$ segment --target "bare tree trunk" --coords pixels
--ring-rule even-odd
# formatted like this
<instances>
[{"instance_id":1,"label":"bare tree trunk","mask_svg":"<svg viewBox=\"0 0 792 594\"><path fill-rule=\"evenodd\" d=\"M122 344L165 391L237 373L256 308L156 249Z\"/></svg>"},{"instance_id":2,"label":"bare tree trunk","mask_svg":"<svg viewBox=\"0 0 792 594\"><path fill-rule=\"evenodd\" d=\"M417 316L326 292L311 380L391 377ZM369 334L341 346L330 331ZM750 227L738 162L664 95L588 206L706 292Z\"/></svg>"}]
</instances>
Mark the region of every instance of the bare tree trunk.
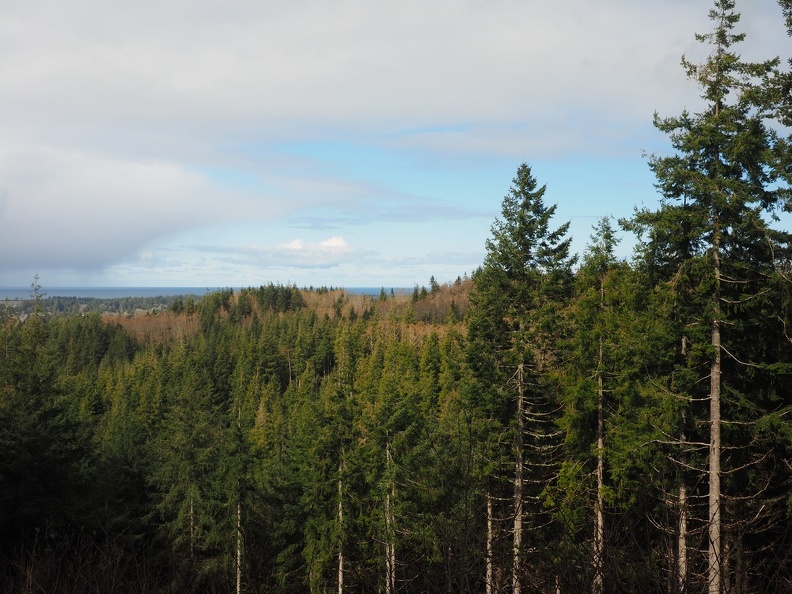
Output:
<instances>
[{"instance_id":1,"label":"bare tree trunk","mask_svg":"<svg viewBox=\"0 0 792 594\"><path fill-rule=\"evenodd\" d=\"M395 568L396 566L395 541L395 520L392 505L393 505L392 498L395 498L395 482L391 477L391 485L386 493L385 506L386 536L385 549L386 547L386 594L394 594L396 590ZM392 469L392 456L390 448L389 434L386 439L386 460L388 469Z\"/></svg>"},{"instance_id":2,"label":"bare tree trunk","mask_svg":"<svg viewBox=\"0 0 792 594\"><path fill-rule=\"evenodd\" d=\"M395 547L393 541L393 519L391 505L391 494L389 491L386 495L385 507L386 523L386 540L385 544L386 554L385 562L386 566L386 586L385 590L386 594L393 594L395 591Z\"/></svg>"},{"instance_id":3,"label":"bare tree trunk","mask_svg":"<svg viewBox=\"0 0 792 594\"><path fill-rule=\"evenodd\" d=\"M593 594L602 594L603 590L604 538L604 439L604 397L602 364L603 366L603 339L600 335L598 359L598 403L597 407L598 413L597 438L597 494L595 506L594 549L594 567ZM604 292L604 286L601 286L601 291ZM602 301L605 296L600 296Z\"/></svg>"},{"instance_id":4,"label":"bare tree trunk","mask_svg":"<svg viewBox=\"0 0 792 594\"><path fill-rule=\"evenodd\" d=\"M521 560L523 528L523 502L524 480L524 462L523 439L525 419L523 382L524 378L523 363L519 363L517 373L518 398L517 405L517 428L515 440L515 469L514 492L513 553L512 582L512 594L521 594Z\"/></svg>"},{"instance_id":5,"label":"bare tree trunk","mask_svg":"<svg viewBox=\"0 0 792 594\"><path fill-rule=\"evenodd\" d=\"M708 594L721 594L722 575L721 554L721 493L720 476L721 462L720 458L721 450L721 354L720 315L720 256L719 249L720 239L717 215L715 219L713 246L713 256L715 279L715 289L713 299L712 339L713 357L710 374L710 437L709 460L708 567Z\"/></svg>"},{"instance_id":6,"label":"bare tree trunk","mask_svg":"<svg viewBox=\"0 0 792 594\"><path fill-rule=\"evenodd\" d=\"M339 543L338 556L337 589L337 594L343 594L344 584L344 564L343 541L343 484L341 476L343 468L343 451L339 465L338 472L339 476L337 485L338 493L338 504L337 517L341 538Z\"/></svg>"},{"instance_id":7,"label":"bare tree trunk","mask_svg":"<svg viewBox=\"0 0 792 594\"><path fill-rule=\"evenodd\" d=\"M688 522L688 494L683 472L680 468L678 483L679 492L678 497L678 508L679 512L678 521L676 568L675 574L676 580L675 586L677 594L686 594L687 590L688 561L687 546ZM684 428L686 421L686 413L683 409L681 422L680 439L682 455L685 456L687 439ZM681 341L681 355L687 356L688 336L683 335Z\"/></svg>"},{"instance_id":8,"label":"bare tree trunk","mask_svg":"<svg viewBox=\"0 0 792 594\"><path fill-rule=\"evenodd\" d=\"M487 552L486 567L486 585L485 594L495 594L494 571L494 536L493 505L491 491L488 489L486 494L487 516L487 537L486 548Z\"/></svg>"},{"instance_id":9,"label":"bare tree trunk","mask_svg":"<svg viewBox=\"0 0 792 594\"><path fill-rule=\"evenodd\" d=\"M241 594L242 555L242 534L241 511L241 501L238 495L237 504L236 546L236 594Z\"/></svg>"},{"instance_id":10,"label":"bare tree trunk","mask_svg":"<svg viewBox=\"0 0 792 594\"><path fill-rule=\"evenodd\" d=\"M194 512L193 499L190 495L189 508L189 520L190 542L190 557L193 562L195 558L195 531L196 533L195 525Z\"/></svg>"},{"instance_id":11,"label":"bare tree trunk","mask_svg":"<svg viewBox=\"0 0 792 594\"><path fill-rule=\"evenodd\" d=\"M242 547L243 543L242 536L242 524L241 501L242 496L241 479L237 475L237 484L236 529L236 594L241 594L242 557ZM241 432L241 402L237 410L237 419L238 427Z\"/></svg>"},{"instance_id":12,"label":"bare tree trunk","mask_svg":"<svg viewBox=\"0 0 792 594\"><path fill-rule=\"evenodd\" d=\"M688 566L687 551L687 487L681 478L679 486L679 494L678 501L679 507L677 553L676 575L677 581L677 594L686 594Z\"/></svg>"}]
</instances>

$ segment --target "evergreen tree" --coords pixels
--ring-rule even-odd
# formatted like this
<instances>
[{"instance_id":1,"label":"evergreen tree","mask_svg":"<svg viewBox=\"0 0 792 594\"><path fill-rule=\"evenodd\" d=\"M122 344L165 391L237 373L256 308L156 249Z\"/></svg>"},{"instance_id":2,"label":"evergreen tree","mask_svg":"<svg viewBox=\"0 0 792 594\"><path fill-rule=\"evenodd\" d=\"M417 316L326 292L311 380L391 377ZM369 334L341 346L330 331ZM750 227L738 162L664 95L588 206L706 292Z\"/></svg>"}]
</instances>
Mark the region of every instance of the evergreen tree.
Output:
<instances>
[{"instance_id":1,"label":"evergreen tree","mask_svg":"<svg viewBox=\"0 0 792 594\"><path fill-rule=\"evenodd\" d=\"M0 556L28 552L37 544L48 547L71 536L71 531L81 525L85 518L84 466L90 460L89 435L87 428L58 380L59 372L57 352L52 341L50 325L43 315L36 314L22 324L6 324L0 327L0 450Z\"/></svg>"},{"instance_id":2,"label":"evergreen tree","mask_svg":"<svg viewBox=\"0 0 792 594\"><path fill-rule=\"evenodd\" d=\"M747 493L748 483L735 483L738 468L758 470L755 459L749 454L751 438L738 430L734 422L753 424L777 388L771 373L758 383L753 370L761 369L769 360L748 337L778 333L781 329L767 317L778 319L778 313L773 314L772 280L787 249L789 237L767 225L775 209L783 204L787 190L779 178L780 165L789 151L771 125L772 112L765 102L760 84L778 64L777 60L755 63L743 62L734 49L745 36L732 31L739 19L732 0L716 0L710 14L714 27L711 33L695 37L713 48L705 63L697 65L682 58L687 75L698 83L706 105L702 112L667 118L655 117L655 127L669 135L676 155L650 157L649 163L663 198L658 212L639 211L632 222L638 230L648 231L648 240L643 245L645 257L655 282L663 283L676 303L673 309L684 330L677 343L687 362L688 373L699 376L689 383L692 413L702 420L709 433L698 438L707 440L708 503L704 519L707 527L707 579L709 594L720 594L729 579L748 580L743 559L737 560L733 551L743 551L742 533L734 519L725 525L722 519L725 507L732 508L737 500L756 500L757 494ZM725 461L730 467L726 475L721 453L730 451ZM702 393L703 379L710 388ZM729 423L724 434L724 413ZM700 402L709 404L703 411Z\"/></svg>"},{"instance_id":3,"label":"evergreen tree","mask_svg":"<svg viewBox=\"0 0 792 594\"><path fill-rule=\"evenodd\" d=\"M544 205L545 185L539 188L528 164L522 164L502 205L502 217L492 225L492 238L486 241L487 253L484 264L474 277L469 318L469 359L477 384L472 406L487 422L496 450L484 454L492 461L489 497L501 497L508 481L512 486L512 539L510 571L513 592L519 593L523 584L529 582L538 588L544 582L554 579L552 568L540 568L546 554L529 568L523 567L527 552L552 543L551 532L539 529L549 523L545 498L547 487L555 481L558 469L559 443L556 421L559 408L557 396L558 340L563 330L561 310L571 294L573 257L569 255L568 223L554 230L549 227L556 208ZM497 442L505 431L512 435L511 456L514 473L509 482L504 474L505 459ZM488 583L495 579L496 565L506 565L505 558L495 559L494 542L488 548ZM533 542L524 543L526 518ZM490 518L490 526L498 522Z\"/></svg>"},{"instance_id":4,"label":"evergreen tree","mask_svg":"<svg viewBox=\"0 0 792 594\"><path fill-rule=\"evenodd\" d=\"M570 315L576 330L568 345L569 364L565 372L569 384L563 424L567 430L567 453L563 476L566 489L562 500L568 503L562 513L568 528L571 548L567 554L571 569L565 572L572 579L585 577L585 581L575 585L598 593L605 591L606 560L605 555L606 532L605 513L606 495L610 488L606 485L607 433L611 422L609 411L614 410L627 365L625 354L629 344L628 335L633 329L629 315L629 267L614 256L617 244L616 233L609 218L603 218L598 223L576 279L576 293ZM594 491L591 503L579 494ZM583 517L594 530L581 530ZM607 569L612 573L614 569L611 564ZM576 571L571 571L573 565L578 565Z\"/></svg>"},{"instance_id":5,"label":"evergreen tree","mask_svg":"<svg viewBox=\"0 0 792 594\"><path fill-rule=\"evenodd\" d=\"M170 550L170 564L174 587L182 591L210 591L219 584L228 583L227 566L222 560L228 548L234 550L226 535L234 532L230 525L236 520L227 513L227 495L224 491L223 469L229 464L226 458L227 444L218 392L212 379L211 346L202 341L180 361L184 366L173 375L178 380L172 400L163 406L162 421L149 443L153 465L149 477L153 489L157 513L165 528L163 535Z\"/></svg>"}]
</instances>

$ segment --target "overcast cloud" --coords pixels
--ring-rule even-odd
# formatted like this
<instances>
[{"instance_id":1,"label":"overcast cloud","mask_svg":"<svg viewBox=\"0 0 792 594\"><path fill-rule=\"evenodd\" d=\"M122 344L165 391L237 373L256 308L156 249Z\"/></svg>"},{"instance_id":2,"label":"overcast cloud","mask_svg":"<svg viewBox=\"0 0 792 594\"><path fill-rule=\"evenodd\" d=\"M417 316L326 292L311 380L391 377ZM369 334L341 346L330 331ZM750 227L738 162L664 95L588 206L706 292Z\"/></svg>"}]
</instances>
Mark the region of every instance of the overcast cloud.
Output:
<instances>
[{"instance_id":1,"label":"overcast cloud","mask_svg":"<svg viewBox=\"0 0 792 594\"><path fill-rule=\"evenodd\" d=\"M26 285L37 271L49 285L117 285L232 286L290 281L305 285L396 286L427 282L429 274L448 281L480 264L488 231L519 162L542 164L551 182L547 200L559 202L559 215L581 218L576 229L589 229L598 215L627 215L632 205L653 195L640 153L663 145L650 123L653 111L671 115L696 106L697 91L678 66L683 53L700 60L708 50L694 42L693 33L709 31L709 0L433 1L366 2L361 0L225 1L140 0L133 2L14 0L0 2L0 285ZM789 42L775 1L739 2L748 39L742 53L747 58L785 57ZM570 180L595 175L594 170L613 172L580 190ZM537 165L534 173L542 184L547 178Z\"/></svg>"}]
</instances>

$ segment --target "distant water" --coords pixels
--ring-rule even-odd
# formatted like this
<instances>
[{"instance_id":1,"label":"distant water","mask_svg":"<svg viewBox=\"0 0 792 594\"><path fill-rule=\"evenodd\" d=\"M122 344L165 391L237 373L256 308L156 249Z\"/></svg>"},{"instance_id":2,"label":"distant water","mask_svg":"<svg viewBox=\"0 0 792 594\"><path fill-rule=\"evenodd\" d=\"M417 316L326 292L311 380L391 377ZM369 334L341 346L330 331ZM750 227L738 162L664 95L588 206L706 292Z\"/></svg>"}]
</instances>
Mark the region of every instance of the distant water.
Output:
<instances>
[{"instance_id":1,"label":"distant water","mask_svg":"<svg viewBox=\"0 0 792 594\"><path fill-rule=\"evenodd\" d=\"M42 287L41 292L45 297L71 297L105 299L114 299L130 297L150 297L184 295L202 296L209 292L217 290L216 288L182 287ZM31 287L20 288L16 287L8 288L0 287L0 300L8 300L31 299Z\"/></svg>"}]
</instances>

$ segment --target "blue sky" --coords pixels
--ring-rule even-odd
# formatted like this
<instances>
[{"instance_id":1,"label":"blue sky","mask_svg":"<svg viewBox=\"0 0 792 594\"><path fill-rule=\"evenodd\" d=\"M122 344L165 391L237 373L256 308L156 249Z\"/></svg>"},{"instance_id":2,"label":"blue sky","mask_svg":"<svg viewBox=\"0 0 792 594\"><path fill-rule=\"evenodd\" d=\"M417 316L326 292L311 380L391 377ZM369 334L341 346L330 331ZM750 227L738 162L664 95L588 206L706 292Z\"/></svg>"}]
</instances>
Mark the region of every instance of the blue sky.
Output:
<instances>
[{"instance_id":1,"label":"blue sky","mask_svg":"<svg viewBox=\"0 0 792 594\"><path fill-rule=\"evenodd\" d=\"M427 284L431 275L443 283L475 269L484 259L484 243L519 163L528 162L557 209L556 224L570 221L575 251L583 251L597 218L629 216L635 206L656 206L657 198L643 153L668 151L668 143L652 127L652 114L673 115L700 107L698 92L679 66L682 54L700 62L709 50L694 41L694 33L709 31L709 0L601 0L594 5L586 0L453 0L382 2L355 0L224 0L140 0L136 3L18 0L3 3L0 39L0 286L28 286L36 273L45 286L255 286L269 282L309 285L407 287ZM788 58L790 45L775 0L742 0L740 29L749 36L741 51L747 59ZM625 236L621 253L629 255L632 239Z\"/></svg>"}]
</instances>

